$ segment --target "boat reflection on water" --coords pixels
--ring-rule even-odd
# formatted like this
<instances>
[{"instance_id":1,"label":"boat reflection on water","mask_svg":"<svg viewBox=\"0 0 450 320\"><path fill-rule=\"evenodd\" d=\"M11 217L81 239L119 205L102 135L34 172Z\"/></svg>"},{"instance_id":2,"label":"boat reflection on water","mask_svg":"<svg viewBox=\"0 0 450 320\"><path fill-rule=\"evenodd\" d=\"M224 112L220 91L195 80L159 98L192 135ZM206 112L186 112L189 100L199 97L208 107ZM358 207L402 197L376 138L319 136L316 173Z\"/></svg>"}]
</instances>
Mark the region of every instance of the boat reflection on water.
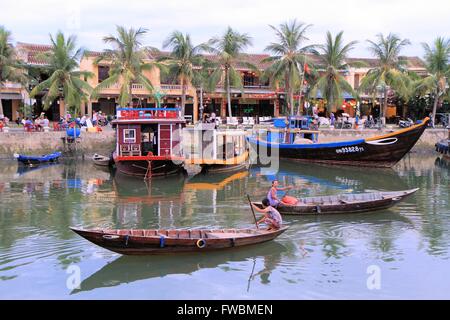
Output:
<instances>
[{"instance_id":1,"label":"boat reflection on water","mask_svg":"<svg viewBox=\"0 0 450 320\"><path fill-rule=\"evenodd\" d=\"M248 270L250 280L259 275L263 279L267 280L271 272L276 269L282 258L288 249L280 243L274 242L268 242L261 244L252 246L251 248L238 248L231 250L209 252L206 254L185 254L169 255L154 257L144 257L122 256L107 264L101 269L82 281L79 289L72 290L71 294L90 291L100 288L111 287L127 284L138 281L164 277L176 274L192 274L203 269L212 269L219 268L225 271L229 270L228 264L238 262L249 262L258 259L264 259L264 267L260 274L255 273L250 274L251 267L242 271Z\"/></svg>"},{"instance_id":2,"label":"boat reflection on water","mask_svg":"<svg viewBox=\"0 0 450 320\"><path fill-rule=\"evenodd\" d=\"M450 169L450 158L448 157L437 157L435 161L435 165L438 167L445 169Z\"/></svg>"},{"instance_id":3,"label":"boat reflection on water","mask_svg":"<svg viewBox=\"0 0 450 320\"><path fill-rule=\"evenodd\" d=\"M16 175L15 173L14 178L18 178L30 172L37 171L47 168L52 167L60 166L62 164L58 162L48 162L50 163L39 164L41 165L30 166L26 166L18 165Z\"/></svg>"},{"instance_id":4,"label":"boat reflection on water","mask_svg":"<svg viewBox=\"0 0 450 320\"><path fill-rule=\"evenodd\" d=\"M317 195L353 192L362 192L374 190L389 191L405 190L409 187L401 178L395 170L388 168L384 169L378 168L364 168L352 167L328 166L317 164L308 164L308 165L282 161L278 172L268 175L263 175L261 169L257 167L253 167L251 171L251 176L256 178L257 182L257 186L263 186L266 193L272 180L278 179L282 185L293 185L295 190L300 190L299 196L313 196ZM265 193L258 193L262 197ZM290 194L295 195L295 191Z\"/></svg>"},{"instance_id":5,"label":"boat reflection on water","mask_svg":"<svg viewBox=\"0 0 450 320\"><path fill-rule=\"evenodd\" d=\"M153 215L158 216L158 222L155 227L165 225L167 218L169 225L173 225L176 219L182 215L182 204L184 200L183 188L185 177L184 175L172 175L165 177L154 177L150 180L144 180L143 178L131 177L121 174L116 174L113 179L113 185L112 189L115 194L115 199L116 205L114 209L116 218L117 227L132 227L142 224L148 226ZM154 214L145 216L144 212L150 212Z\"/></svg>"}]
</instances>

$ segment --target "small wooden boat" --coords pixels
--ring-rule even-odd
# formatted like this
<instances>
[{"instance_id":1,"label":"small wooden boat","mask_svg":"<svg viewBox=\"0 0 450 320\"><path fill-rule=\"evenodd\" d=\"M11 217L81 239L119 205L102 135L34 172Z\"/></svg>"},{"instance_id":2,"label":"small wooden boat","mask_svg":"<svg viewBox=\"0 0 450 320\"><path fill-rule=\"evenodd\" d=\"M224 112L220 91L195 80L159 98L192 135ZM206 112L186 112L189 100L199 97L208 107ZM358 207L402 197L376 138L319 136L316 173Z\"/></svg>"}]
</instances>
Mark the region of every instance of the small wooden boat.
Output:
<instances>
[{"instance_id":1,"label":"small wooden boat","mask_svg":"<svg viewBox=\"0 0 450 320\"><path fill-rule=\"evenodd\" d=\"M275 230L268 231L261 229L228 229L208 230L204 229L188 230L104 230L100 229L90 230L86 230L75 228L70 228L75 232L84 238L93 243L106 249L125 255L144 255L165 254L187 252L203 252L238 247L260 243L272 240L287 230L288 226Z\"/></svg>"},{"instance_id":2,"label":"small wooden boat","mask_svg":"<svg viewBox=\"0 0 450 320\"><path fill-rule=\"evenodd\" d=\"M50 154L39 156L31 156L18 154L14 154L14 156L18 161L20 163L26 165L38 165L42 163L53 162L59 161L58 160L61 155L61 152L55 152Z\"/></svg>"},{"instance_id":3,"label":"small wooden boat","mask_svg":"<svg viewBox=\"0 0 450 320\"><path fill-rule=\"evenodd\" d=\"M318 132L308 131L300 129L282 129L284 130L273 129L268 131L266 137L257 135L248 138L250 144L255 151L261 157L267 158L268 155L279 155L280 158L300 161L339 165L365 166L378 167L391 167L403 158L413 147L419 139L425 130L430 119L426 117L421 123L408 128L402 129L395 132L384 135L369 138L347 141L316 143ZM301 143L296 143L297 137L312 135L313 141L304 142L303 138Z\"/></svg>"},{"instance_id":4,"label":"small wooden boat","mask_svg":"<svg viewBox=\"0 0 450 320\"><path fill-rule=\"evenodd\" d=\"M102 166L109 166L111 163L111 158L109 157L104 156L96 154L95 154L92 159L95 165Z\"/></svg>"},{"instance_id":5,"label":"small wooden boat","mask_svg":"<svg viewBox=\"0 0 450 320\"><path fill-rule=\"evenodd\" d=\"M375 192L356 194L346 194L329 196L307 197L298 199L297 204L291 206L283 205L278 205L277 210L282 214L288 215L333 214L339 214L356 213L379 210L388 208L403 200L420 189L413 189L411 190L388 192ZM254 202L256 203L254 204L261 208L263 204Z\"/></svg>"}]
</instances>

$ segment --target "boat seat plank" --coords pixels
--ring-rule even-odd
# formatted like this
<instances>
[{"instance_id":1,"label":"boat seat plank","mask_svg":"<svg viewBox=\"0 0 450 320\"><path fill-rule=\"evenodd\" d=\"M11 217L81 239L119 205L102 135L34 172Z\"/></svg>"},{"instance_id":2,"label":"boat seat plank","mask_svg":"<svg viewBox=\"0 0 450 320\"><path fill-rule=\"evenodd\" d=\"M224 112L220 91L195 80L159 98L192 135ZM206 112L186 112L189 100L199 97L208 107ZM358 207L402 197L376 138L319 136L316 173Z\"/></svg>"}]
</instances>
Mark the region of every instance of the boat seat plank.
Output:
<instances>
[{"instance_id":1,"label":"boat seat plank","mask_svg":"<svg viewBox=\"0 0 450 320\"><path fill-rule=\"evenodd\" d=\"M228 232L226 233L218 232L210 232L205 234L208 236L206 237L214 239L218 239L235 238L248 236L245 234Z\"/></svg>"}]
</instances>

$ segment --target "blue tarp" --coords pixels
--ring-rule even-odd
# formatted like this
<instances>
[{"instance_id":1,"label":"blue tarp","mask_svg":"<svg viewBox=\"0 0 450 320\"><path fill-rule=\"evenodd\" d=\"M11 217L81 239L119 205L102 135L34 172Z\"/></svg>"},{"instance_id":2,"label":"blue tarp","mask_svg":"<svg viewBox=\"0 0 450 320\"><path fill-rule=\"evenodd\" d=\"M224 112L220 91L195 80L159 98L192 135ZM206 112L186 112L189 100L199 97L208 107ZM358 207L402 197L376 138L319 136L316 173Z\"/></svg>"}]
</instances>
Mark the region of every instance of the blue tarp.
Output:
<instances>
[{"instance_id":1,"label":"blue tarp","mask_svg":"<svg viewBox=\"0 0 450 320\"><path fill-rule=\"evenodd\" d=\"M350 94L346 92L344 92L343 95L343 99L354 99L354 97ZM320 90L318 90L315 98L319 99L323 99L323 97Z\"/></svg>"}]
</instances>

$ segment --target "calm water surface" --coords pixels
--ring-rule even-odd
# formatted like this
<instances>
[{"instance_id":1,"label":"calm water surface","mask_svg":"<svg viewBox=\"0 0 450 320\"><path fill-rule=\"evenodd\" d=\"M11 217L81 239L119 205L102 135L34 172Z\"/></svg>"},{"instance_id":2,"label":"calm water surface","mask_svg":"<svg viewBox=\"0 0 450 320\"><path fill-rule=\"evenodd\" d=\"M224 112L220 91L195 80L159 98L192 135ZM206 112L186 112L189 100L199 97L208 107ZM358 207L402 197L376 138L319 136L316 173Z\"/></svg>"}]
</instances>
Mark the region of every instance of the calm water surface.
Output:
<instances>
[{"instance_id":1,"label":"calm water surface","mask_svg":"<svg viewBox=\"0 0 450 320\"><path fill-rule=\"evenodd\" d=\"M289 194L296 196L333 194L371 190L398 190L420 187L418 193L389 210L355 215L284 218L290 229L273 242L234 250L204 254L186 254L174 256L126 257L107 251L88 242L70 231L68 226L125 228L251 227L253 218L245 198L246 192L259 201L266 193L274 176L264 176L254 167L247 173L221 176L187 178L177 177L154 180L148 184L139 179L124 178L96 168L88 161L72 161L28 171L19 171L15 162L0 161L0 298L113 299L272 299L357 298L367 299L396 298L450 298L450 244L449 165L431 156L425 157L412 154L391 170L331 167L282 163L282 170L275 176L284 184L294 184L298 187ZM367 283L369 266L377 266L381 272L380 290L368 290ZM69 266L78 266L81 273L81 288L72 290L67 287Z\"/></svg>"}]
</instances>

